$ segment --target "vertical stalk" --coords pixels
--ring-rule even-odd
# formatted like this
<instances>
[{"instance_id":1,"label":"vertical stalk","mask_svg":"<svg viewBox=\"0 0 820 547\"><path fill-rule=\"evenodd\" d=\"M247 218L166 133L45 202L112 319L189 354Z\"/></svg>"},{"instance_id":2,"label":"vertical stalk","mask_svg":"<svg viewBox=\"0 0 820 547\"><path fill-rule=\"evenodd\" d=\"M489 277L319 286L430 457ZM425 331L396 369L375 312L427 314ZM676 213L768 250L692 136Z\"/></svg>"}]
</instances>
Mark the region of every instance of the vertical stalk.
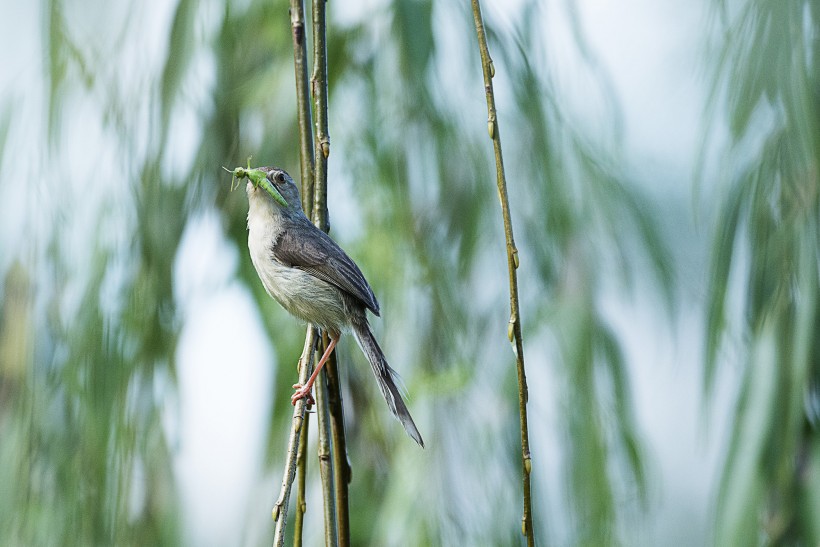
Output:
<instances>
[{"instance_id":1,"label":"vertical stalk","mask_svg":"<svg viewBox=\"0 0 820 547\"><path fill-rule=\"evenodd\" d=\"M333 452L334 480L336 503L339 546L347 547L350 543L348 488L351 478L351 470L347 455L344 427L344 415L340 381L335 351L326 365L326 374L329 396L328 403L329 403L331 431Z\"/></svg>"},{"instance_id":2,"label":"vertical stalk","mask_svg":"<svg viewBox=\"0 0 820 547\"><path fill-rule=\"evenodd\" d=\"M519 306L517 275L516 271L519 265L519 259L514 240L498 123L497 119L492 80L495 70L488 48L484 26L480 10L479 0L471 0L475 26L479 45L488 111L488 131L494 147L498 193L501 204L506 243L509 281L510 303L510 316L508 328L508 335L515 350L519 392L519 406L522 460L523 504L522 532L526 537L528 547L535 546L532 517L531 488L531 457L528 438L527 405L528 394L525 370Z\"/></svg>"},{"instance_id":3,"label":"vertical stalk","mask_svg":"<svg viewBox=\"0 0 820 547\"><path fill-rule=\"evenodd\" d=\"M333 462L331 452L330 416L328 409L327 375L323 372L318 377L315 386L319 431L318 454L322 488L324 495L324 506L325 542L326 547L336 547L338 543L336 504L334 493L334 477Z\"/></svg>"},{"instance_id":4,"label":"vertical stalk","mask_svg":"<svg viewBox=\"0 0 820 547\"><path fill-rule=\"evenodd\" d=\"M328 447L328 455L333 459L326 464L332 464L332 481L326 481L326 473L322 472L322 481L325 498L325 527L327 544L346 547L350 544L349 529L348 485L350 474L347 458L341 393L335 352L321 373L322 397L317 399L317 408L320 424L320 465L325 466L323 449ZM329 232L329 217L327 203L327 162L330 150L328 114L328 90L326 40L326 0L312 0L313 42L313 75L311 80L314 104L315 134L315 156L313 210L313 221L322 231ZM328 340L325 335L323 346L327 347ZM326 419L328 426L321 425ZM324 434L330 437L322 439Z\"/></svg>"},{"instance_id":5,"label":"vertical stalk","mask_svg":"<svg viewBox=\"0 0 820 547\"><path fill-rule=\"evenodd\" d=\"M328 111L327 107L328 99L326 42L326 0L313 0L312 5L313 39L313 74L311 80L314 105L315 129L315 157L313 219L317 226L325 232L329 232L329 219L327 205L327 161L330 151L330 143L328 133Z\"/></svg>"},{"instance_id":6,"label":"vertical stalk","mask_svg":"<svg viewBox=\"0 0 820 547\"><path fill-rule=\"evenodd\" d=\"M309 418L310 414L306 412L304 422L300 432L300 436L297 457L297 474L296 479L297 483L296 514L294 520L294 530L293 547L302 547L303 540L304 518L307 509L305 491L306 491L307 451Z\"/></svg>"},{"instance_id":7,"label":"vertical stalk","mask_svg":"<svg viewBox=\"0 0 820 547\"><path fill-rule=\"evenodd\" d=\"M314 192L313 181L313 171L314 161L312 144L313 138L311 118L311 107L309 94L304 7L302 0L290 0L290 14L293 46L298 124L300 149L300 173L302 205L305 215L310 215ZM294 547L301 547L306 509L305 485L306 479L307 463L308 413L302 428L297 459L297 504L294 525ZM305 339L316 336L315 329L310 327Z\"/></svg>"},{"instance_id":8,"label":"vertical stalk","mask_svg":"<svg viewBox=\"0 0 820 547\"><path fill-rule=\"evenodd\" d=\"M310 217L314 195L314 180L313 167L314 163L313 146L313 135L311 123L311 109L308 85L308 76L304 8L302 0L290 0L290 13L293 44L297 107L297 118L299 130L300 158L300 177L302 188L302 202L305 213Z\"/></svg>"},{"instance_id":9,"label":"vertical stalk","mask_svg":"<svg viewBox=\"0 0 820 547\"><path fill-rule=\"evenodd\" d=\"M329 231L327 200L327 159L329 152L327 105L328 100L326 44L326 0L312 0L314 59L313 74L310 81L314 102L314 111L316 127L315 153L308 90L304 9L302 0L290 0L290 16L293 42L300 152L300 167L303 208L321 230ZM317 410L319 418L319 456L324 496L326 541L327 545L349 545L348 485L350 472L346 457L342 404L335 353L319 377L316 388ZM299 474L297 499L298 501L294 545L301 545L305 504L304 491L305 487L307 426L302 427L300 421L298 430L294 427L289 444L283 492L274 509L274 515L277 525L274 546L282 545L287 505L293 474L290 470L292 458L298 460ZM306 342L312 348L316 330L309 326ZM300 366L300 382L304 383L306 376ZM294 441L293 433L300 433ZM323 345L327 345L326 336Z\"/></svg>"},{"instance_id":10,"label":"vertical stalk","mask_svg":"<svg viewBox=\"0 0 820 547\"><path fill-rule=\"evenodd\" d=\"M275 522L274 547L281 547L284 543L284 533L286 525L288 508L292 484L296 473L296 463L301 431L305 415L305 399L300 399L294 407L291 431L289 437L282 483L279 497L272 510L272 517ZM302 354L299 361L299 381L302 385L307 381L312 366L315 342L314 329L308 325L308 332Z\"/></svg>"},{"instance_id":11,"label":"vertical stalk","mask_svg":"<svg viewBox=\"0 0 820 547\"><path fill-rule=\"evenodd\" d=\"M297 106L297 115L300 139L300 157L303 209L309 211L313 196L313 170L312 135L307 76L304 10L302 0L290 0L290 15L293 43ZM283 483L279 498L273 510L273 517L276 522L274 541L274 547L281 547L284 543L284 536L289 498L296 467L299 471L299 480L297 486L297 507L296 524L294 532L294 545L301 545L304 513L306 509L305 490L307 432L308 428L308 416L305 412L304 400L299 400L294 409L294 422L289 439ZM304 384L309 376L312 362L316 336L315 330L310 324L307 329L304 348L298 367L299 382Z\"/></svg>"}]
</instances>

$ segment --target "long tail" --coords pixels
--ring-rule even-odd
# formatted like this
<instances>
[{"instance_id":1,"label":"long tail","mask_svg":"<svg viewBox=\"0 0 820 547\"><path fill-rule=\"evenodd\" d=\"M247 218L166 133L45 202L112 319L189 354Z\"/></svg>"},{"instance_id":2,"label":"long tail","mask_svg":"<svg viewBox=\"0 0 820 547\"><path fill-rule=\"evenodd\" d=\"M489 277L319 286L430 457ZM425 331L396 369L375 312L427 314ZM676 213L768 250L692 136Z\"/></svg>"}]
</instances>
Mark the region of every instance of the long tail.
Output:
<instances>
[{"instance_id":1,"label":"long tail","mask_svg":"<svg viewBox=\"0 0 820 547\"><path fill-rule=\"evenodd\" d=\"M389 366L381 349L373 335L367 322L365 321L361 324L353 326L353 332L361 348L369 361L382 393L392 413L401 422L409 436L423 448L424 442L401 396L395 380L399 375Z\"/></svg>"}]
</instances>

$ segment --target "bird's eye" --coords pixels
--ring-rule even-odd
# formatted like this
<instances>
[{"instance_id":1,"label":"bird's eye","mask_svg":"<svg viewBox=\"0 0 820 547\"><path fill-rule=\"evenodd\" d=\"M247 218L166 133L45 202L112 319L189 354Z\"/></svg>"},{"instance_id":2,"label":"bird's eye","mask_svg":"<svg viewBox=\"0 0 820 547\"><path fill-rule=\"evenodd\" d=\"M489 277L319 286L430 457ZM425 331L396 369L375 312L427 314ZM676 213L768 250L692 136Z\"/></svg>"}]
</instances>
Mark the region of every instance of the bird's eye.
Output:
<instances>
[{"instance_id":1,"label":"bird's eye","mask_svg":"<svg viewBox=\"0 0 820 547\"><path fill-rule=\"evenodd\" d=\"M281 172L276 174L275 179L277 183L282 184L285 182L285 176Z\"/></svg>"}]
</instances>

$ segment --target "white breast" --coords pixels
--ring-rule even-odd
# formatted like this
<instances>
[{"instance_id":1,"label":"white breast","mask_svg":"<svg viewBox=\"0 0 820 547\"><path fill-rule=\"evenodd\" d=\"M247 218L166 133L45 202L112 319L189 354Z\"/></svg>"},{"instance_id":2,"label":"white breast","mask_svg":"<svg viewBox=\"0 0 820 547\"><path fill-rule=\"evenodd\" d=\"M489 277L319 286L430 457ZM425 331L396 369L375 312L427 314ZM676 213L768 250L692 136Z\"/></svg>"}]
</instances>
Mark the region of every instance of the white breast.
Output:
<instances>
[{"instance_id":1,"label":"white breast","mask_svg":"<svg viewBox=\"0 0 820 547\"><path fill-rule=\"evenodd\" d=\"M276 206L263 196L255 195L257 189L248 192L249 202L248 227L249 232L248 245L252 262L268 294L275 299L292 315L330 331L339 333L347 329L348 323L344 300L336 287L311 275L303 270L282 264L273 258L272 246L276 237L285 228L281 223L281 216L270 209Z\"/></svg>"}]
</instances>

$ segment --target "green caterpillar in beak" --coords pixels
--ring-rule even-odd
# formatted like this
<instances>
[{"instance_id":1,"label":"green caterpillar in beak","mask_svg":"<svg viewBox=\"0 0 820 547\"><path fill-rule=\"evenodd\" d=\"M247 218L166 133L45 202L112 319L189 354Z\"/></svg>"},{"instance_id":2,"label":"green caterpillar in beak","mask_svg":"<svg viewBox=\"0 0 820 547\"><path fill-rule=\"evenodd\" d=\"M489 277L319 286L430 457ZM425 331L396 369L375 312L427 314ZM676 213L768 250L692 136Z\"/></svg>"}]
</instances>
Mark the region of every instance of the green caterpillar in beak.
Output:
<instances>
[{"instance_id":1,"label":"green caterpillar in beak","mask_svg":"<svg viewBox=\"0 0 820 547\"><path fill-rule=\"evenodd\" d=\"M233 177L238 179L247 178L253 183L256 188L261 187L278 203L283 207L289 207L285 199L267 178L266 174L263 170L248 168L238 167L231 171L223 167L227 171L232 173Z\"/></svg>"}]
</instances>

